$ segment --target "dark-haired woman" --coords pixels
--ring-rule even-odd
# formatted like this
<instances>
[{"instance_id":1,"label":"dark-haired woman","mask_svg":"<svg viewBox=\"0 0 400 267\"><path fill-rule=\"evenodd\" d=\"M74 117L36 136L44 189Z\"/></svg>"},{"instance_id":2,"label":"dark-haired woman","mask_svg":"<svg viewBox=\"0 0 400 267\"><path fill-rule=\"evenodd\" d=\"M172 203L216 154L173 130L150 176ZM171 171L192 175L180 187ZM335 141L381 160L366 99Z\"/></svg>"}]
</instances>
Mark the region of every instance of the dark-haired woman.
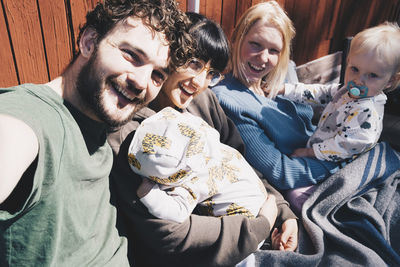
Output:
<instances>
[{"instance_id":1,"label":"dark-haired woman","mask_svg":"<svg viewBox=\"0 0 400 267\"><path fill-rule=\"evenodd\" d=\"M225 216L221 218L193 215L183 223L176 223L156 218L149 214L133 192L140 188L141 178L133 176L132 172L127 162L127 150L137 125L144 119L165 107L170 106L184 112L188 112L201 117L220 132L221 142L233 147L242 153L244 152L243 142L235 126L226 116L213 93L206 88L219 82L222 77L221 73L226 67L229 57L228 43L224 33L218 25L199 14L189 13L189 17L193 23L190 33L197 42L196 52L186 65L178 69L169 76L155 100L146 108L137 113L136 120L109 136L109 141L117 156L111 176L112 187L120 219L120 228L123 235L127 236L129 244L129 257L132 265L143 266L232 266L239 262L257 249L258 244L269 236L269 229L273 227L268 219L262 215L254 219L249 219L243 216ZM268 191L276 196L276 202L279 212L275 225L281 228L285 235L290 237L294 249L297 244L297 226L295 216L288 207L287 203L275 189L267 185ZM268 204L262 208L268 209Z\"/></svg>"}]
</instances>

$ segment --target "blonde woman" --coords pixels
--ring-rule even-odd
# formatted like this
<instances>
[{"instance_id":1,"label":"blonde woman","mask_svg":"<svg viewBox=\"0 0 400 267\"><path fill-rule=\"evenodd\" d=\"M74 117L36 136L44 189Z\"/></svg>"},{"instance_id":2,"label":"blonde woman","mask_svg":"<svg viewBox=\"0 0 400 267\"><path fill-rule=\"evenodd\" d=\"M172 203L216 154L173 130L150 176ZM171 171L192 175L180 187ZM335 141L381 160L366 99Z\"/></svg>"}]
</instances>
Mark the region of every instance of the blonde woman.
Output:
<instances>
[{"instance_id":1,"label":"blonde woman","mask_svg":"<svg viewBox=\"0 0 400 267\"><path fill-rule=\"evenodd\" d=\"M289 157L296 148L304 147L315 128L311 121L313 113L311 108L303 104L299 104L277 95L287 72L290 54L290 47L295 31L291 21L283 9L274 0L251 7L240 19L234 31L232 38L232 69L230 74L220 83L213 90L225 112L235 123L241 135L246 146L245 158L272 184L281 190L285 190L312 185L317 183L337 170L338 163L321 161L314 158L298 157Z\"/></svg>"}]
</instances>

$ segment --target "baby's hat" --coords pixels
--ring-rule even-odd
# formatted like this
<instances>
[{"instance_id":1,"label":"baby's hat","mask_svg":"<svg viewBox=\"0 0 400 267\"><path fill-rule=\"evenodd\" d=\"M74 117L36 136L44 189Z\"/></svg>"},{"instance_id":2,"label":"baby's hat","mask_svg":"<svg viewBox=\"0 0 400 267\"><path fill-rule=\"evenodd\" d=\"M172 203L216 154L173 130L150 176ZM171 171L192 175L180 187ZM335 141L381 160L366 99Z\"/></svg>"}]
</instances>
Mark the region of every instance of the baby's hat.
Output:
<instances>
[{"instance_id":1,"label":"baby's hat","mask_svg":"<svg viewBox=\"0 0 400 267\"><path fill-rule=\"evenodd\" d=\"M206 170L206 155L208 154L207 139L207 135L216 133L206 133L211 129L215 131L218 136L212 137L219 139L219 134L200 118L188 113L182 113L177 111L170 107L168 107L143 121L136 131L128 151L128 159L131 167L134 172L149 178L158 183L168 185L176 185L183 181L194 177L200 172Z\"/></svg>"}]
</instances>

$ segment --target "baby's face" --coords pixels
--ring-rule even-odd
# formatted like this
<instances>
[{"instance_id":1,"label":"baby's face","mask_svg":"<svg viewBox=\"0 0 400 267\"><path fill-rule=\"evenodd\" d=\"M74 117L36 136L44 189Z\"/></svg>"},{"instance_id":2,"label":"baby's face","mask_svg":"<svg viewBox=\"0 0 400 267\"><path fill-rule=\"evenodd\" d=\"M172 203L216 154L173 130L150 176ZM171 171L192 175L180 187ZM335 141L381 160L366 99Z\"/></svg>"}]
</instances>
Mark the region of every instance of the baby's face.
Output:
<instances>
[{"instance_id":1,"label":"baby's face","mask_svg":"<svg viewBox=\"0 0 400 267\"><path fill-rule=\"evenodd\" d=\"M379 94L385 89L391 86L391 80L393 72L392 67L387 64L383 59L378 57L375 53L371 52L366 53L362 52L360 53L353 53L349 54L345 75L345 85L352 84L359 88L361 92L359 96L350 95L355 98L368 97L374 96Z\"/></svg>"}]
</instances>

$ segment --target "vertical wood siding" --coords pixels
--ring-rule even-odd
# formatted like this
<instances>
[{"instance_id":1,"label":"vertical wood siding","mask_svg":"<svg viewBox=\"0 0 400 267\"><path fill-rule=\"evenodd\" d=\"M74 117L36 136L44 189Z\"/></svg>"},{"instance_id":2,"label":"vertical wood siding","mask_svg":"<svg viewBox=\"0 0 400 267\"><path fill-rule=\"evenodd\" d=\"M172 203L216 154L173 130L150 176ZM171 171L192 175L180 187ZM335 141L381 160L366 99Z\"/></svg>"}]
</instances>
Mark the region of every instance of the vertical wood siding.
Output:
<instances>
[{"instance_id":1,"label":"vertical wood siding","mask_svg":"<svg viewBox=\"0 0 400 267\"><path fill-rule=\"evenodd\" d=\"M42 83L57 77L68 64L77 50L76 42L81 24L84 20L86 12L94 7L98 0L0 0L0 56L1 60L0 71L0 86L5 87L29 82L34 83ZM322 56L341 50L344 37L353 35L361 30L378 24L387 20L400 22L400 0L276 0L285 9L295 25L296 35L293 45L292 59L299 65ZM225 31L229 38L235 24L247 8L264 0L200 0L200 12L219 23ZM182 10L187 10L189 0L177 0Z\"/></svg>"},{"instance_id":2,"label":"vertical wood siding","mask_svg":"<svg viewBox=\"0 0 400 267\"><path fill-rule=\"evenodd\" d=\"M0 86L5 86L14 85L18 84L18 79L16 71L16 67L14 61L13 53L11 44L9 34L6 23L5 17L1 15L4 14L3 7L4 6L0 5L0 55L1 60L0 71Z\"/></svg>"}]
</instances>

